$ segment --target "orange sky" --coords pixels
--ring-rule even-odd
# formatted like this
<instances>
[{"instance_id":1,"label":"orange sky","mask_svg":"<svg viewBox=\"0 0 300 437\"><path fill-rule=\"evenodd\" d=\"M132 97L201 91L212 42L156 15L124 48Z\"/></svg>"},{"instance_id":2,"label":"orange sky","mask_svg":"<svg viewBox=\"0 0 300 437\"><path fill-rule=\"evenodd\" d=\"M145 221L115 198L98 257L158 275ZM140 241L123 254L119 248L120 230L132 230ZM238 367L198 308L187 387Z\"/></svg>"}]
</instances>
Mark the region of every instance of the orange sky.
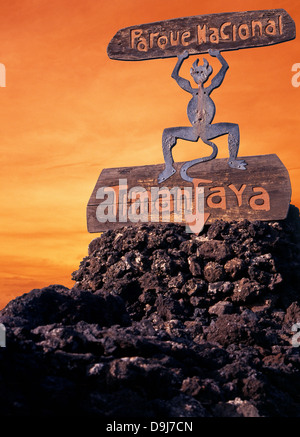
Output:
<instances>
[{"instance_id":1,"label":"orange sky","mask_svg":"<svg viewBox=\"0 0 300 437\"><path fill-rule=\"evenodd\" d=\"M161 136L163 128L187 124L186 108L189 98L170 77L176 58L138 62L123 62L109 60L105 48L118 29L132 25L192 15L261 9L284 8L296 22L296 28L300 26L300 4L298 0L265 1L209 0L153 0L146 2L134 0L0 0L1 9L0 22L1 50L0 62L6 66L6 88L0 88L1 190L1 249L0 308L16 296L37 288L56 283L72 286L71 273L87 253L87 245L97 234L89 234L86 229L86 205L102 168L162 163ZM296 40L270 47L224 53L230 67L223 85L213 94L217 109L215 121L238 122L241 132L240 156L276 153L289 170L293 189L292 202L300 207L299 125L300 103L300 88L294 88L291 83L293 64L300 63L300 37ZM199 144L180 141L174 150L175 161L189 160L199 156ZM227 157L226 136L215 141L219 146L219 157ZM190 58L181 72L189 77Z\"/></svg>"}]
</instances>

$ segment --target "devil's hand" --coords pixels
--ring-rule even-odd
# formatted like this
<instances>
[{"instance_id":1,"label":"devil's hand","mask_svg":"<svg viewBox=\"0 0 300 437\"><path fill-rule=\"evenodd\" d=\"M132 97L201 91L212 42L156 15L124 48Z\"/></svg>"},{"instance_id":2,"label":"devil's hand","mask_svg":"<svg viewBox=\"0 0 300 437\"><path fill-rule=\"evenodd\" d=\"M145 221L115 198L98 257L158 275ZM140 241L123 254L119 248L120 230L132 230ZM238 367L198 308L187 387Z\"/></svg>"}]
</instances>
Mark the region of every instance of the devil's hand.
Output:
<instances>
[{"instance_id":1,"label":"devil's hand","mask_svg":"<svg viewBox=\"0 0 300 437\"><path fill-rule=\"evenodd\" d=\"M183 60L188 58L189 57L189 53L188 50L184 50L183 53L179 54L178 57L179 60Z\"/></svg>"},{"instance_id":2,"label":"devil's hand","mask_svg":"<svg viewBox=\"0 0 300 437\"><path fill-rule=\"evenodd\" d=\"M215 49L209 49L208 52L210 55L210 56L214 57L218 57L220 55L220 51Z\"/></svg>"}]
</instances>

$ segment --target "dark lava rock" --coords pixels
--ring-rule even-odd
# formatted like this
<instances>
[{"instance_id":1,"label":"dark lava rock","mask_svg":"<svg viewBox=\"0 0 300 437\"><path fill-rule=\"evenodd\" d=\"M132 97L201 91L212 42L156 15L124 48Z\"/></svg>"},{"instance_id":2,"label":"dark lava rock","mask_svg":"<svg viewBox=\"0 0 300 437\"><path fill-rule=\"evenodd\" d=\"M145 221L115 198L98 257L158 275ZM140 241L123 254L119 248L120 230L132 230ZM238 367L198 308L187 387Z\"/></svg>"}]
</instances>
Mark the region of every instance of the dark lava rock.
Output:
<instances>
[{"instance_id":1,"label":"dark lava rock","mask_svg":"<svg viewBox=\"0 0 300 437\"><path fill-rule=\"evenodd\" d=\"M224 269L222 265L216 262L209 261L206 265L205 265L203 274L206 281L210 283L214 283L220 281L225 278L224 277Z\"/></svg>"},{"instance_id":2,"label":"dark lava rock","mask_svg":"<svg viewBox=\"0 0 300 437\"><path fill-rule=\"evenodd\" d=\"M280 222L217 221L204 229L201 235L186 234L184 226L166 224L149 224L109 231L91 241L88 253L72 276L76 284L70 290L58 284L32 291L11 301L0 313L0 322L6 326L6 347L0 349L0 406L2 415L13 416L178 417L300 417L300 349L292 340L296 324L300 322L299 257L300 229L299 211L291 206L288 218Z\"/></svg>"}]
</instances>

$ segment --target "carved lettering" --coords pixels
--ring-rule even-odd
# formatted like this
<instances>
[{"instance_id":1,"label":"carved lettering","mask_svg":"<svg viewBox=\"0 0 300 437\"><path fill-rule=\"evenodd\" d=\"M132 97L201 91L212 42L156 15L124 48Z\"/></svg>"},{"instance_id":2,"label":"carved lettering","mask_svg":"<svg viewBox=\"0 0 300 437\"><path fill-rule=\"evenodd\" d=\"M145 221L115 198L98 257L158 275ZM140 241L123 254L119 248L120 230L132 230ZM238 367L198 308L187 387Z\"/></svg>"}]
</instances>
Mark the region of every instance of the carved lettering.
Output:
<instances>
[{"instance_id":1,"label":"carved lettering","mask_svg":"<svg viewBox=\"0 0 300 437\"><path fill-rule=\"evenodd\" d=\"M142 30L141 29L137 29L135 30L131 30L131 48L135 48L135 40L139 38L142 34Z\"/></svg>"},{"instance_id":2,"label":"carved lettering","mask_svg":"<svg viewBox=\"0 0 300 437\"><path fill-rule=\"evenodd\" d=\"M190 43L191 42L187 41L186 40L191 37L191 32L189 31L185 31L187 32L183 32L181 40L182 45L184 46L188 46Z\"/></svg>"},{"instance_id":3,"label":"carved lettering","mask_svg":"<svg viewBox=\"0 0 300 437\"><path fill-rule=\"evenodd\" d=\"M152 48L153 48L154 44L154 40L155 42L154 38L156 38L160 35L159 34L158 32L154 33L151 32L150 35L149 47Z\"/></svg>"},{"instance_id":4,"label":"carved lettering","mask_svg":"<svg viewBox=\"0 0 300 437\"><path fill-rule=\"evenodd\" d=\"M107 50L108 54L112 59L133 60L151 59L177 56L186 49L192 54L205 53L211 48L216 48L220 50L236 50L242 48L267 46L295 39L295 23L288 13L282 9L269 9L271 10L225 13L187 17L129 27L119 30L110 42Z\"/></svg>"},{"instance_id":5,"label":"carved lettering","mask_svg":"<svg viewBox=\"0 0 300 437\"><path fill-rule=\"evenodd\" d=\"M209 191L215 190L210 194L208 195L207 200L206 198L208 207L213 208L220 208L224 210L226 210L226 197L225 188L220 186L218 187L214 187L209 189ZM212 200L215 199L215 202Z\"/></svg>"},{"instance_id":6,"label":"carved lettering","mask_svg":"<svg viewBox=\"0 0 300 437\"><path fill-rule=\"evenodd\" d=\"M239 34L240 39L244 40L249 38L250 34L249 28L247 24L241 24L239 27L238 32L238 36Z\"/></svg>"},{"instance_id":7,"label":"carved lettering","mask_svg":"<svg viewBox=\"0 0 300 437\"><path fill-rule=\"evenodd\" d=\"M171 201L170 191L166 187L159 188L155 187L151 187L151 222L160 222L160 211L162 218L161 222L166 222L170 221Z\"/></svg>"},{"instance_id":8,"label":"carved lettering","mask_svg":"<svg viewBox=\"0 0 300 437\"><path fill-rule=\"evenodd\" d=\"M256 32L258 28L258 36L261 36L263 31L263 29L261 21L252 21L252 36L256 36L257 34Z\"/></svg>"},{"instance_id":9,"label":"carved lettering","mask_svg":"<svg viewBox=\"0 0 300 437\"><path fill-rule=\"evenodd\" d=\"M220 28L220 35L223 40L227 40L231 38L230 37L228 34L225 34L225 30L226 28L231 26L231 22L226 22L222 24Z\"/></svg>"},{"instance_id":10,"label":"carved lettering","mask_svg":"<svg viewBox=\"0 0 300 437\"><path fill-rule=\"evenodd\" d=\"M107 169L102 172L92 193L87 206L87 220L89 232L100 232L122 226L127 223L147 222L171 222L185 225L188 232L197 232L203 220L209 224L219 219L230 220L248 219L253 220L281 220L286 217L289 209L291 196L291 188L289 176L286 168L275 154L244 157L249 167L246 172L238 172L228 167L228 158L216 159L212 164L204 163L199 166L199 173L194 170L194 174L202 174L202 179L194 178L192 184L181 183L178 175L171 187L149 186L149 180L153 180L153 174L158 175L163 166L153 165L149 169L144 166L131 168ZM118 179L119 184L110 184ZM124 174L128 175L130 179L124 178ZM229 26L225 32L229 34ZM253 25L249 25L250 31Z\"/></svg>"},{"instance_id":11,"label":"carved lettering","mask_svg":"<svg viewBox=\"0 0 300 437\"><path fill-rule=\"evenodd\" d=\"M128 218L131 222L147 222L149 219L150 208L151 206L151 221L156 222L170 222L170 213L173 213L173 220L177 222L182 222L182 214L190 216L192 213L194 201L192 201L193 193L203 189L198 187L198 182L211 183L211 180L206 180L196 179L197 183L194 183L194 188L186 187L183 190L178 187L174 187L170 190L165 187L160 188L152 187L151 192L142 187L134 187L128 191L127 180L119 179L119 187L102 187L97 190L96 199L101 201L96 210L96 215L97 219L100 223L111 222L116 222L117 218L117 198L118 200L118 222L127 222ZM233 183L226 186L209 187L209 193L206 199L206 203L209 208L225 210L233 206L229 197L229 204L227 207L227 202L226 189L229 188L236 196L238 207L243 207L243 194L247 186L243 183L238 189ZM252 186L253 195L248 196L248 204L251 209L255 211L270 211L270 196L266 189L258 186Z\"/></svg>"},{"instance_id":12,"label":"carved lettering","mask_svg":"<svg viewBox=\"0 0 300 437\"><path fill-rule=\"evenodd\" d=\"M143 37L141 37L139 42L137 43L137 47L138 51L146 52L148 51L148 47L146 39Z\"/></svg>"},{"instance_id":13,"label":"carved lettering","mask_svg":"<svg viewBox=\"0 0 300 437\"><path fill-rule=\"evenodd\" d=\"M272 35L272 36L276 35L276 24L274 20L268 20L268 25L266 27L265 31L267 35Z\"/></svg>"},{"instance_id":14,"label":"carved lettering","mask_svg":"<svg viewBox=\"0 0 300 437\"><path fill-rule=\"evenodd\" d=\"M279 32L281 36L283 33L282 17L281 15L280 15L278 19L279 23Z\"/></svg>"},{"instance_id":15,"label":"carved lettering","mask_svg":"<svg viewBox=\"0 0 300 437\"><path fill-rule=\"evenodd\" d=\"M166 36L160 36L157 41L157 43L158 47L164 50L168 42L168 40Z\"/></svg>"},{"instance_id":16,"label":"carved lettering","mask_svg":"<svg viewBox=\"0 0 300 437\"><path fill-rule=\"evenodd\" d=\"M249 203L250 207L254 210L260 210L269 211L270 209L270 198L268 193L264 188L260 187L253 187L253 192L258 192L259 194L253 196L249 199Z\"/></svg>"},{"instance_id":17,"label":"carved lettering","mask_svg":"<svg viewBox=\"0 0 300 437\"><path fill-rule=\"evenodd\" d=\"M217 44L219 43L219 33L218 28L210 28L210 29L212 32L209 37L210 42Z\"/></svg>"},{"instance_id":18,"label":"carved lettering","mask_svg":"<svg viewBox=\"0 0 300 437\"><path fill-rule=\"evenodd\" d=\"M139 52L147 52L151 49L154 50L158 48L163 51L165 51L174 46L182 46L183 48L195 43L199 45L209 42L217 45L221 42L228 42L243 41L247 40L251 37L258 38L265 35L274 36L283 34L283 27L282 14L274 19L269 19L251 20L237 24L230 21L225 21L218 27L208 27L207 24L199 24L193 28L180 30L174 29L164 32L156 32L151 28L147 31L140 29L131 29L130 34L130 48Z\"/></svg>"},{"instance_id":19,"label":"carved lettering","mask_svg":"<svg viewBox=\"0 0 300 437\"><path fill-rule=\"evenodd\" d=\"M178 45L179 43L179 36L180 34L178 30L176 33L176 38L174 37L174 33L172 30L170 33L170 42L172 46Z\"/></svg>"},{"instance_id":20,"label":"carved lettering","mask_svg":"<svg viewBox=\"0 0 300 437\"><path fill-rule=\"evenodd\" d=\"M233 25L233 36L232 37L233 41L236 41L237 37L237 26L235 25Z\"/></svg>"},{"instance_id":21,"label":"carved lettering","mask_svg":"<svg viewBox=\"0 0 300 437\"><path fill-rule=\"evenodd\" d=\"M240 189L239 190L234 186L236 185L230 184L228 187L234 192L237 198L239 208L242 204L242 195L246 187L246 185L245 184L241 185Z\"/></svg>"},{"instance_id":22,"label":"carved lettering","mask_svg":"<svg viewBox=\"0 0 300 437\"><path fill-rule=\"evenodd\" d=\"M199 44L206 43L207 40L206 35L206 25L202 25L204 26L202 28L199 24L197 27L198 43Z\"/></svg>"}]
</instances>

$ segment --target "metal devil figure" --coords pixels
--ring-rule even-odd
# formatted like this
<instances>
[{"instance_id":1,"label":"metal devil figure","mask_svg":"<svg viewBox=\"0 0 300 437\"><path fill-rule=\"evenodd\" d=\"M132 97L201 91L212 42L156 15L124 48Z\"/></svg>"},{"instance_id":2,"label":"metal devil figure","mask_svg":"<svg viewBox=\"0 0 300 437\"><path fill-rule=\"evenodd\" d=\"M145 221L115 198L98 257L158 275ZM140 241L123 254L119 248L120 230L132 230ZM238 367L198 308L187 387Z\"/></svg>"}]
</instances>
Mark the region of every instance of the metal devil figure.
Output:
<instances>
[{"instance_id":1,"label":"metal devil figure","mask_svg":"<svg viewBox=\"0 0 300 437\"><path fill-rule=\"evenodd\" d=\"M221 64L221 68L211 81L210 85L206 87L204 85L213 72L212 66L203 58L204 64L199 66L199 58L194 62L190 72L198 87L194 89L188 80L179 76L179 71L184 59L188 58L189 54L187 50L178 56L178 60L173 72L172 76L180 87L192 95L187 110L188 117L192 127L178 127L165 129L163 133L162 145L164 158L166 167L164 171L159 175L158 180L159 183L163 182L176 172L173 166L172 148L176 145L177 139L181 139L191 141L198 141L199 137L206 144L212 147L212 152L210 156L196 159L185 163L181 168L181 178L191 183L193 179L187 175L187 170L192 166L212 159L216 157L218 151L217 146L210 140L223 135L228 134L229 159L228 163L229 167L245 170L247 163L243 160L237 160L237 156L239 147L239 125L232 123L222 123L212 124L215 114L215 106L210 94L222 84L229 65L218 50L209 49L209 54L213 57L217 57Z\"/></svg>"},{"instance_id":2,"label":"metal devil figure","mask_svg":"<svg viewBox=\"0 0 300 437\"><path fill-rule=\"evenodd\" d=\"M288 171L276 154L267 155L238 157L240 142L239 124L229 120L214 124L215 108L212 92L222 84L229 67L222 52L249 48L269 46L295 39L295 22L284 9L265 10L201 15L174 19L128 27L118 31L108 45L107 52L111 59L122 61L138 61L163 58L178 57L171 76L181 88L191 95L187 108L187 114L191 125L183 127L169 127L163 130L162 147L164 164L149 165L137 167L119 167L102 170L87 205L87 224L89 232L98 232L123 226L127 224L154 222L168 222L185 224L188 232L200 232L205 224L221 218L225 220L279 220L287 217L291 196L291 186ZM188 162L174 163L172 151L178 139L206 144L211 147L211 155L201 156ZM180 75L182 64L189 56L206 53L219 61L219 70L214 71L207 58L203 58L203 63L197 58L191 62L190 74L195 84ZM228 159L217 159L218 148L212 140L224 135L228 136Z\"/></svg>"}]
</instances>

